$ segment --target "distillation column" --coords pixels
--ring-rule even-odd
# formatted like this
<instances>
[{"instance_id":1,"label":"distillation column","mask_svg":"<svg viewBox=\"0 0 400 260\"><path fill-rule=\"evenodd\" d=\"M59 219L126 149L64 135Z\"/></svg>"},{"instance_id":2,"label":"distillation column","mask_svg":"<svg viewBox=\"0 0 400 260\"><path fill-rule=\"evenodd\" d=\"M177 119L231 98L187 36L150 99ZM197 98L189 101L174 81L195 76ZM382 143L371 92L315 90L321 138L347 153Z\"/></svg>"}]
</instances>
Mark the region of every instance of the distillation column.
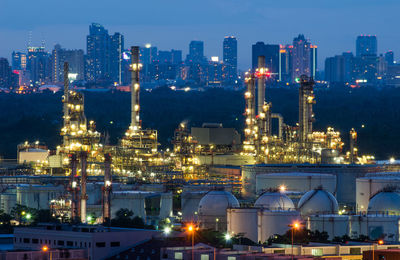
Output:
<instances>
[{"instance_id":1,"label":"distillation column","mask_svg":"<svg viewBox=\"0 0 400 260\"><path fill-rule=\"evenodd\" d=\"M355 160L355 159L357 156L357 148L355 147L356 145L357 137L357 133L353 127L350 132L350 153L349 157L351 165L352 164L354 164Z\"/></svg>"},{"instance_id":2,"label":"distillation column","mask_svg":"<svg viewBox=\"0 0 400 260\"><path fill-rule=\"evenodd\" d=\"M88 196L87 195L87 154L84 150L80 153L81 173L81 206L81 221L82 223L86 223L87 217L86 219L87 200Z\"/></svg>"},{"instance_id":3,"label":"distillation column","mask_svg":"<svg viewBox=\"0 0 400 260\"><path fill-rule=\"evenodd\" d=\"M314 114L313 113L313 104L315 104L315 98L313 93L314 81L307 76L303 74L300 79L299 98L299 141L304 148L305 143L309 141L308 138L312 133L313 129Z\"/></svg>"},{"instance_id":4,"label":"distillation column","mask_svg":"<svg viewBox=\"0 0 400 260\"><path fill-rule=\"evenodd\" d=\"M139 47L137 46L132 46L131 49L131 62L132 62L130 70L131 70L131 129L135 131L140 129L140 104L139 100L140 96L140 75L139 73L141 69L141 65L139 61Z\"/></svg>"},{"instance_id":5,"label":"distillation column","mask_svg":"<svg viewBox=\"0 0 400 260\"><path fill-rule=\"evenodd\" d=\"M256 108L255 101L255 78L253 74L251 73L247 73L245 80L245 81L247 85L247 90L245 93L246 105L245 116L246 114L245 136L244 149L248 152L254 153L254 146L255 142L254 137L256 132L255 127L256 129L255 118L255 112Z\"/></svg>"},{"instance_id":6,"label":"distillation column","mask_svg":"<svg viewBox=\"0 0 400 260\"><path fill-rule=\"evenodd\" d=\"M69 72L69 64L68 62L64 62L64 66L63 70L64 76L64 90L63 109L64 116L63 121L63 126L65 127L67 126L67 122L69 115L68 107L69 93L69 80L68 76ZM67 139L68 139L66 135L64 135L63 138L64 147L67 143Z\"/></svg>"},{"instance_id":7,"label":"distillation column","mask_svg":"<svg viewBox=\"0 0 400 260\"><path fill-rule=\"evenodd\" d=\"M104 223L108 222L111 218L111 200L110 196L112 187L111 164L112 159L111 158L111 154L105 154L104 169L104 176L103 197L103 223Z\"/></svg>"}]
</instances>

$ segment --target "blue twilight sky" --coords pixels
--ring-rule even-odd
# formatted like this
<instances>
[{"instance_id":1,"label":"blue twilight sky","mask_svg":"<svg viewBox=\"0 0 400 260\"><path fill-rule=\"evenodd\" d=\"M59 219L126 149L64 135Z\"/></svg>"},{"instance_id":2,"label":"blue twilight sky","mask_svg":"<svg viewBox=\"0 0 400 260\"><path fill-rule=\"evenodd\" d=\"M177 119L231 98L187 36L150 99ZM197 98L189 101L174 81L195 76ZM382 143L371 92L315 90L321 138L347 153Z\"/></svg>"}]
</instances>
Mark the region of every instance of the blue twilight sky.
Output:
<instances>
[{"instance_id":1,"label":"blue twilight sky","mask_svg":"<svg viewBox=\"0 0 400 260\"><path fill-rule=\"evenodd\" d=\"M399 18L400 0L196 0L68 0L0 0L0 57L10 58L12 50L25 50L31 30L33 45L39 45L43 38L49 51L57 42L67 48L83 48L86 52L86 39L89 24L93 22L102 23L111 33L120 32L125 36L125 46L150 43L162 50L174 48L183 50L184 56L188 51L188 45L191 40L203 40L205 44L205 56L222 56L222 42L225 35L235 35L238 39L239 68L246 69L251 64L251 45L257 41L284 44L290 43L297 34L302 33L318 46L319 66L322 70L325 57L339 54L344 51L355 51L355 39L358 34L377 34L379 54L388 50L394 50L396 59L400 53L400 23Z\"/></svg>"}]
</instances>

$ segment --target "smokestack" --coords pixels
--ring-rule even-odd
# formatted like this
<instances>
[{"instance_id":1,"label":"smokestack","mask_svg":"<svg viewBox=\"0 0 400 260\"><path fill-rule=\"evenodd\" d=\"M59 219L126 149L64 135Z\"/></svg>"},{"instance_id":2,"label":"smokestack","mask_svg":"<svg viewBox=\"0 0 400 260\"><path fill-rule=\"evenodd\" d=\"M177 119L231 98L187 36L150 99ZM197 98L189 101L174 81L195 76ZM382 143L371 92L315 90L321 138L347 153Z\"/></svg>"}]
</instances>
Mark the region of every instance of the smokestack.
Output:
<instances>
[{"instance_id":1,"label":"smokestack","mask_svg":"<svg viewBox=\"0 0 400 260\"><path fill-rule=\"evenodd\" d=\"M78 184L76 179L77 169L77 159L75 154L70 154L70 165L71 169L70 180L70 186L69 188L71 196L71 222L77 222L79 214L78 205L78 193L77 195Z\"/></svg>"},{"instance_id":2,"label":"smokestack","mask_svg":"<svg viewBox=\"0 0 400 260\"><path fill-rule=\"evenodd\" d=\"M80 153L81 171L81 217L81 221L82 223L86 223L86 210L87 194L87 189L86 184L87 186L87 154L84 150Z\"/></svg>"},{"instance_id":3,"label":"smokestack","mask_svg":"<svg viewBox=\"0 0 400 260\"><path fill-rule=\"evenodd\" d=\"M112 186L111 163L112 159L110 154L105 154L104 171L104 176L103 197L103 223L106 223L110 221L111 217L111 199L110 197Z\"/></svg>"},{"instance_id":4,"label":"smokestack","mask_svg":"<svg viewBox=\"0 0 400 260\"><path fill-rule=\"evenodd\" d=\"M139 73L141 69L141 65L139 62L139 47L137 46L132 46L131 49L131 69L130 67L131 73L131 128L135 131L140 129L140 104L139 100L140 96L139 97L140 91L140 75Z\"/></svg>"},{"instance_id":5,"label":"smokestack","mask_svg":"<svg viewBox=\"0 0 400 260\"><path fill-rule=\"evenodd\" d=\"M259 116L262 112L263 114L263 108L265 100L265 77L261 75L263 75L265 71L265 56L258 56L258 69L260 73L260 75L262 76L258 77L257 83L258 91L257 111L257 113Z\"/></svg>"}]
</instances>

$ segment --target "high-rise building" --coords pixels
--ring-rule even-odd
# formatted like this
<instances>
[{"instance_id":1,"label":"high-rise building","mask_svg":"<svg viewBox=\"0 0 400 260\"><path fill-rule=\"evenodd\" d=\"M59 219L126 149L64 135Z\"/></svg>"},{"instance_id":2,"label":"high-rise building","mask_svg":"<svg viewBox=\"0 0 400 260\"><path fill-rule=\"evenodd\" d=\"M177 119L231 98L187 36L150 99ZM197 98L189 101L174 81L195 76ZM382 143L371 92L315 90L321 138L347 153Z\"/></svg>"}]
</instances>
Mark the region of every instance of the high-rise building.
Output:
<instances>
[{"instance_id":1,"label":"high-rise building","mask_svg":"<svg viewBox=\"0 0 400 260\"><path fill-rule=\"evenodd\" d=\"M293 47L292 45L281 45L280 47L279 60L279 64L278 81L283 82L290 82L291 80L291 55Z\"/></svg>"},{"instance_id":2,"label":"high-rise building","mask_svg":"<svg viewBox=\"0 0 400 260\"><path fill-rule=\"evenodd\" d=\"M31 84L35 86L39 86L45 84L51 80L51 68L50 57L43 46L39 47L28 47L27 62L27 70L29 71Z\"/></svg>"},{"instance_id":3,"label":"high-rise building","mask_svg":"<svg viewBox=\"0 0 400 260\"><path fill-rule=\"evenodd\" d=\"M264 44L264 42L257 42L256 44L252 45L252 67L253 69L257 68L258 64L258 57L260 56L264 56L265 58L265 63L270 72L278 74L279 72L279 63L280 45L274 44Z\"/></svg>"},{"instance_id":4,"label":"high-rise building","mask_svg":"<svg viewBox=\"0 0 400 260\"><path fill-rule=\"evenodd\" d=\"M177 64L181 65L182 63L182 51L180 50L176 50L172 49L171 52L172 56L171 54L172 62L173 64Z\"/></svg>"},{"instance_id":5,"label":"high-rise building","mask_svg":"<svg viewBox=\"0 0 400 260\"><path fill-rule=\"evenodd\" d=\"M325 79L326 81L336 83L341 82L341 83L345 82L345 60L344 56L340 55L335 55L337 56L326 58L325 63Z\"/></svg>"},{"instance_id":6,"label":"high-rise building","mask_svg":"<svg viewBox=\"0 0 400 260\"><path fill-rule=\"evenodd\" d=\"M222 61L221 63L219 60L219 57L215 56L216 57L211 57L211 59L207 67L207 85L210 86L220 86L222 85L223 73L223 69L224 65Z\"/></svg>"},{"instance_id":7,"label":"high-rise building","mask_svg":"<svg viewBox=\"0 0 400 260\"><path fill-rule=\"evenodd\" d=\"M376 36L366 35L362 35L357 37L356 44L356 55L357 57L366 56L377 56L377 38Z\"/></svg>"},{"instance_id":8,"label":"high-rise building","mask_svg":"<svg viewBox=\"0 0 400 260\"><path fill-rule=\"evenodd\" d=\"M110 57L110 69L111 79L115 82L120 85L122 84L123 64L124 39L123 35L118 32L111 36Z\"/></svg>"},{"instance_id":9,"label":"high-rise building","mask_svg":"<svg viewBox=\"0 0 400 260\"><path fill-rule=\"evenodd\" d=\"M63 73L64 62L69 62L69 77L73 80L84 80L85 76L85 72L84 68L85 64L84 59L84 50L68 50L61 47L58 43L54 48L51 55L51 76L52 82L56 84L58 83L62 83L64 78Z\"/></svg>"},{"instance_id":10,"label":"high-rise building","mask_svg":"<svg viewBox=\"0 0 400 260\"><path fill-rule=\"evenodd\" d=\"M233 36L228 36L224 38L223 45L223 61L225 68L224 74L225 82L229 84L235 83L237 79L237 39Z\"/></svg>"},{"instance_id":11,"label":"high-rise building","mask_svg":"<svg viewBox=\"0 0 400 260\"><path fill-rule=\"evenodd\" d=\"M317 46L312 44L306 39L301 33L298 37L294 38L293 42L292 57L292 63L291 61L292 69L291 68L292 76L292 81L296 81L296 79L299 79L301 75L305 75L315 78L317 69Z\"/></svg>"},{"instance_id":12,"label":"high-rise building","mask_svg":"<svg viewBox=\"0 0 400 260\"><path fill-rule=\"evenodd\" d=\"M11 68L7 59L5 58L0 58L0 88L8 88L12 87L13 83L13 74Z\"/></svg>"},{"instance_id":13,"label":"high-rise building","mask_svg":"<svg viewBox=\"0 0 400 260\"><path fill-rule=\"evenodd\" d=\"M112 83L116 82L119 83L122 81L122 58L124 47L124 38L121 34L117 33L111 36L109 35L108 31L101 25L93 22L89 27L89 34L87 37L87 80L95 82Z\"/></svg>"},{"instance_id":14,"label":"high-rise building","mask_svg":"<svg viewBox=\"0 0 400 260\"><path fill-rule=\"evenodd\" d=\"M394 52L390 50L391 51L387 51L385 54L385 60L389 66L394 64Z\"/></svg>"},{"instance_id":15,"label":"high-rise building","mask_svg":"<svg viewBox=\"0 0 400 260\"><path fill-rule=\"evenodd\" d=\"M14 51L12 54L12 69L15 70L25 70L27 66L27 57L26 53L16 52Z\"/></svg>"},{"instance_id":16,"label":"high-rise building","mask_svg":"<svg viewBox=\"0 0 400 260\"><path fill-rule=\"evenodd\" d=\"M202 41L191 41L189 45L189 53L187 56L187 62L200 63L207 61L204 55L204 42Z\"/></svg>"}]
</instances>

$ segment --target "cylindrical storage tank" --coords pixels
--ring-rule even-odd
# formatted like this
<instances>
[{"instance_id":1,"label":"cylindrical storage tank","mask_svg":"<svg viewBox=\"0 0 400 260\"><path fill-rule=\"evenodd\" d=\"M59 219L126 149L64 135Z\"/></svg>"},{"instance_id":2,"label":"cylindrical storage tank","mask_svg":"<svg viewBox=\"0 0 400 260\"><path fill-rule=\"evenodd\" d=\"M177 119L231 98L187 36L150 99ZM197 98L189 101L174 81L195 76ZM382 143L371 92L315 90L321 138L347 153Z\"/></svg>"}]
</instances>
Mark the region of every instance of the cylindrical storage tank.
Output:
<instances>
[{"instance_id":1,"label":"cylindrical storage tank","mask_svg":"<svg viewBox=\"0 0 400 260\"><path fill-rule=\"evenodd\" d=\"M339 151L334 149L323 149L321 152L321 163L324 164L337 164L341 163L341 161L339 155Z\"/></svg>"},{"instance_id":2,"label":"cylindrical storage tank","mask_svg":"<svg viewBox=\"0 0 400 260\"><path fill-rule=\"evenodd\" d=\"M296 208L295 207L292 200L287 196L283 193L279 192L265 192L258 198L254 204L255 207L271 210L278 210L276 211L285 210L293 210Z\"/></svg>"},{"instance_id":3,"label":"cylindrical storage tank","mask_svg":"<svg viewBox=\"0 0 400 260\"><path fill-rule=\"evenodd\" d=\"M154 194L150 192L134 191L116 191L112 193L111 200L111 215L114 219L116 213L119 209L124 208L131 210L134 214L134 216L138 216L146 220L145 202L145 198Z\"/></svg>"},{"instance_id":4,"label":"cylindrical storage tank","mask_svg":"<svg viewBox=\"0 0 400 260\"><path fill-rule=\"evenodd\" d=\"M258 242L258 229L257 225L258 221L258 217L257 212L261 210L257 208L227 208L227 229L228 233L233 235L238 234L243 234L243 236L255 242Z\"/></svg>"},{"instance_id":5,"label":"cylindrical storage tank","mask_svg":"<svg viewBox=\"0 0 400 260\"><path fill-rule=\"evenodd\" d=\"M172 193L162 193L161 197L160 206L160 213L159 217L160 219L164 219L172 216L173 206L173 197Z\"/></svg>"},{"instance_id":6,"label":"cylindrical storage tank","mask_svg":"<svg viewBox=\"0 0 400 260\"><path fill-rule=\"evenodd\" d=\"M258 241L263 242L267 241L270 237L276 234L283 234L290 229L289 225L293 223L301 220L299 212L295 211L276 211L262 210L258 212Z\"/></svg>"},{"instance_id":7,"label":"cylindrical storage tank","mask_svg":"<svg viewBox=\"0 0 400 260\"><path fill-rule=\"evenodd\" d=\"M222 190L212 190L205 195L201 200L199 204L198 213L200 225L201 228L209 229L213 229L219 231L225 231L227 228L227 209L230 208L239 207L240 205L238 201L232 193Z\"/></svg>"},{"instance_id":8,"label":"cylindrical storage tank","mask_svg":"<svg viewBox=\"0 0 400 260\"><path fill-rule=\"evenodd\" d=\"M400 188L400 176L389 176L391 175L386 176L383 174L380 176L376 176L357 178L356 181L356 199L357 211L366 212L367 210L369 201L371 197L383 189L387 187L396 187Z\"/></svg>"},{"instance_id":9,"label":"cylindrical storage tank","mask_svg":"<svg viewBox=\"0 0 400 260\"><path fill-rule=\"evenodd\" d=\"M182 218L183 222L192 222L197 220L198 209L200 201L208 191L184 191L181 195L181 206Z\"/></svg>"},{"instance_id":10,"label":"cylindrical storage tank","mask_svg":"<svg viewBox=\"0 0 400 260\"><path fill-rule=\"evenodd\" d=\"M300 172L289 172L287 173L282 173L260 174L256 176L256 190L257 194L259 194L266 190L279 188L283 185L285 189L289 191L304 192L321 187L331 193L336 194L336 176L331 174L306 173Z\"/></svg>"},{"instance_id":11,"label":"cylindrical storage tank","mask_svg":"<svg viewBox=\"0 0 400 260\"><path fill-rule=\"evenodd\" d=\"M1 207L1 211L2 209L5 213L9 214L11 213L11 209L16 205L17 199L16 194L9 193L5 193L0 195Z\"/></svg>"},{"instance_id":12,"label":"cylindrical storage tank","mask_svg":"<svg viewBox=\"0 0 400 260\"><path fill-rule=\"evenodd\" d=\"M317 215L308 217L307 222L307 229L313 231L326 232L329 236L328 240L330 240L336 237L341 237L350 233L349 226L349 216L345 215Z\"/></svg>"},{"instance_id":13,"label":"cylindrical storage tank","mask_svg":"<svg viewBox=\"0 0 400 260\"><path fill-rule=\"evenodd\" d=\"M101 204L102 202L102 190L104 183L102 182L98 182L94 183L87 183L87 193L88 197L87 204L95 205L97 204Z\"/></svg>"},{"instance_id":14,"label":"cylindrical storage tank","mask_svg":"<svg viewBox=\"0 0 400 260\"><path fill-rule=\"evenodd\" d=\"M256 196L256 182L257 168L258 167L249 165L250 166L242 166L242 171L241 169L242 175L242 190L241 190L243 197L250 198L255 198Z\"/></svg>"}]
</instances>

